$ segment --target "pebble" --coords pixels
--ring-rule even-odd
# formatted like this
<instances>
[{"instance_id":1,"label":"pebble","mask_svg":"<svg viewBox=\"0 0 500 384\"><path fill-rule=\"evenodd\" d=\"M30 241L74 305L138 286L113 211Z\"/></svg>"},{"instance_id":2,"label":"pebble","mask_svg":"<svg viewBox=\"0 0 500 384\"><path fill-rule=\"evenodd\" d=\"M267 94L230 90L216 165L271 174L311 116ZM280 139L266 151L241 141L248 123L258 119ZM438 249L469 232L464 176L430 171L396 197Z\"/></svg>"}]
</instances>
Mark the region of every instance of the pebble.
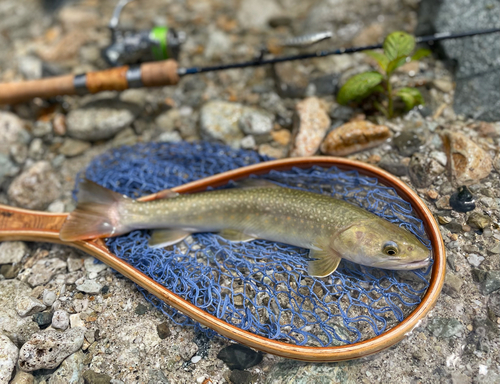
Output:
<instances>
[{"instance_id":1,"label":"pebble","mask_svg":"<svg viewBox=\"0 0 500 384\"><path fill-rule=\"evenodd\" d=\"M63 213L65 210L65 205L63 201L57 200L53 202L47 207L47 211L53 213Z\"/></svg>"},{"instance_id":2,"label":"pebble","mask_svg":"<svg viewBox=\"0 0 500 384\"><path fill-rule=\"evenodd\" d=\"M83 153L91 147L90 143L86 141L78 140L70 138L66 138L62 145L59 149L59 153L67 157L74 157L79 155Z\"/></svg>"},{"instance_id":3,"label":"pebble","mask_svg":"<svg viewBox=\"0 0 500 384\"><path fill-rule=\"evenodd\" d=\"M85 384L107 384L111 383L111 378L109 375L101 373L95 373L97 372L90 370L88 370L83 373L83 377L85 381Z\"/></svg>"},{"instance_id":4,"label":"pebble","mask_svg":"<svg viewBox=\"0 0 500 384\"><path fill-rule=\"evenodd\" d=\"M452 91L454 89L454 85L451 79L445 78L441 78L443 79L437 79L433 80L432 84L434 87L442 92L448 93Z\"/></svg>"},{"instance_id":5,"label":"pebble","mask_svg":"<svg viewBox=\"0 0 500 384\"><path fill-rule=\"evenodd\" d=\"M52 258L48 259L42 259L37 261L33 266L27 280L28 284L34 287L48 283L56 273L60 272L66 268L67 264L63 261L57 258Z\"/></svg>"},{"instance_id":6,"label":"pebble","mask_svg":"<svg viewBox=\"0 0 500 384\"><path fill-rule=\"evenodd\" d=\"M203 135L208 139L219 140L235 148L239 148L241 140L244 136L239 127L238 122L243 113L244 106L238 103L234 103L222 101L210 101L202 106L200 113L200 128Z\"/></svg>"},{"instance_id":7,"label":"pebble","mask_svg":"<svg viewBox=\"0 0 500 384\"><path fill-rule=\"evenodd\" d=\"M458 276L454 274L450 271L448 270L446 274L444 283L443 287L443 291L452 297L457 298L459 297L461 288L463 284L464 281Z\"/></svg>"},{"instance_id":8,"label":"pebble","mask_svg":"<svg viewBox=\"0 0 500 384\"><path fill-rule=\"evenodd\" d=\"M202 358L201 356L197 355L195 357L194 355L191 359L191 362L195 364L199 362Z\"/></svg>"},{"instance_id":9,"label":"pebble","mask_svg":"<svg viewBox=\"0 0 500 384\"><path fill-rule=\"evenodd\" d=\"M260 363L263 359L263 355L261 352L255 351L245 346L238 344L232 344L222 349L221 349L217 355L217 358L223 361L227 365L229 369L234 370L234 369L243 370L254 366Z\"/></svg>"},{"instance_id":10,"label":"pebble","mask_svg":"<svg viewBox=\"0 0 500 384\"><path fill-rule=\"evenodd\" d=\"M250 384L255 382L255 378L253 374L251 372L234 369L231 373L229 377L231 383L236 384Z\"/></svg>"},{"instance_id":11,"label":"pebble","mask_svg":"<svg viewBox=\"0 0 500 384\"><path fill-rule=\"evenodd\" d=\"M263 135L268 134L272 130L273 126L273 117L269 114L265 112L256 110L255 109L245 108L245 109L238 122L240 128L245 134L250 135Z\"/></svg>"},{"instance_id":12,"label":"pebble","mask_svg":"<svg viewBox=\"0 0 500 384\"><path fill-rule=\"evenodd\" d=\"M318 98L314 97L309 97L297 103L295 108L296 112L296 117L294 121L294 133L295 137L293 141L293 148L290 153L290 156L295 157L312 156L317 152L323 140L330 125L330 119Z\"/></svg>"},{"instance_id":13,"label":"pebble","mask_svg":"<svg viewBox=\"0 0 500 384\"><path fill-rule=\"evenodd\" d=\"M47 384L61 384L65 383L72 384L81 384L81 380L84 367L83 360L85 356L82 351L78 351L69 356L62 362L60 366L50 377Z\"/></svg>"},{"instance_id":14,"label":"pebble","mask_svg":"<svg viewBox=\"0 0 500 384\"><path fill-rule=\"evenodd\" d=\"M469 254L468 258L467 259L469 263L470 264L475 267L479 267L479 265L486 259L482 256L480 256L476 254Z\"/></svg>"},{"instance_id":15,"label":"pebble","mask_svg":"<svg viewBox=\"0 0 500 384\"><path fill-rule=\"evenodd\" d=\"M434 175L432 173L430 168L431 164L428 159L423 154L419 153L414 153L411 158L408 168L408 173L412 182L416 187L421 188L425 188L431 185L434 179Z\"/></svg>"},{"instance_id":16,"label":"pebble","mask_svg":"<svg viewBox=\"0 0 500 384\"><path fill-rule=\"evenodd\" d=\"M55 301L57 297L55 293L56 292L50 291L52 290L45 289L43 293L43 298L42 300L44 304L48 307L51 307L52 305Z\"/></svg>"},{"instance_id":17,"label":"pebble","mask_svg":"<svg viewBox=\"0 0 500 384\"><path fill-rule=\"evenodd\" d=\"M345 156L372 148L381 144L391 137L391 133L387 126L381 125L377 125L365 120L360 121L354 121L343 125L335 129L329 133L321 145L321 151L325 154L335 156Z\"/></svg>"},{"instance_id":18,"label":"pebble","mask_svg":"<svg viewBox=\"0 0 500 384\"><path fill-rule=\"evenodd\" d=\"M157 331L158 335L162 340L170 336L171 335L170 328L167 322L164 322L157 325Z\"/></svg>"},{"instance_id":19,"label":"pebble","mask_svg":"<svg viewBox=\"0 0 500 384\"><path fill-rule=\"evenodd\" d=\"M283 15L283 11L277 2L264 0L254 0L249 2L242 2L237 13L238 24L243 28L252 29L265 29L270 19L274 17Z\"/></svg>"},{"instance_id":20,"label":"pebble","mask_svg":"<svg viewBox=\"0 0 500 384\"><path fill-rule=\"evenodd\" d=\"M85 327L85 323L82 319L80 315L80 313L76 313L69 316L69 322L71 326L72 330L74 328L81 328Z\"/></svg>"},{"instance_id":21,"label":"pebble","mask_svg":"<svg viewBox=\"0 0 500 384\"><path fill-rule=\"evenodd\" d=\"M458 335L464 330L464 326L459 320L451 318L435 318L430 320L427 327L430 332L436 337L447 338Z\"/></svg>"},{"instance_id":22,"label":"pebble","mask_svg":"<svg viewBox=\"0 0 500 384\"><path fill-rule=\"evenodd\" d=\"M84 292L90 294L97 294L101 291L102 285L93 280L88 279L83 282L83 283L76 286L76 289L82 292Z\"/></svg>"},{"instance_id":23,"label":"pebble","mask_svg":"<svg viewBox=\"0 0 500 384\"><path fill-rule=\"evenodd\" d=\"M394 137L393 142L394 145L402 156L408 157L413 155L414 153L419 151L420 148L423 144L423 140L421 139L421 135L414 130L403 130L398 136Z\"/></svg>"},{"instance_id":24,"label":"pebble","mask_svg":"<svg viewBox=\"0 0 500 384\"><path fill-rule=\"evenodd\" d=\"M10 383L11 384L34 384L34 376L30 373L19 370L18 369L14 378Z\"/></svg>"},{"instance_id":25,"label":"pebble","mask_svg":"<svg viewBox=\"0 0 500 384\"><path fill-rule=\"evenodd\" d=\"M284 98L302 98L306 96L309 84L309 76L305 67L293 62L284 62L282 63L278 63L273 66L273 75L274 75L277 93Z\"/></svg>"},{"instance_id":26,"label":"pebble","mask_svg":"<svg viewBox=\"0 0 500 384\"><path fill-rule=\"evenodd\" d=\"M449 164L451 164L451 168L452 174L457 184L461 185L469 183L474 183L487 177L490 173L492 169L492 160L489 154L463 134L462 133L445 130L441 136L444 148L447 155Z\"/></svg>"},{"instance_id":27,"label":"pebble","mask_svg":"<svg viewBox=\"0 0 500 384\"><path fill-rule=\"evenodd\" d=\"M42 138L34 138L31 142L29 146L28 153L29 158L33 160L41 160L43 157L45 153L45 149Z\"/></svg>"},{"instance_id":28,"label":"pebble","mask_svg":"<svg viewBox=\"0 0 500 384\"><path fill-rule=\"evenodd\" d=\"M475 202L474 197L471 192L466 186L459 187L459 191L451 195L449 199L449 203L453 210L460 212L466 212L474 210L476 206Z\"/></svg>"},{"instance_id":29,"label":"pebble","mask_svg":"<svg viewBox=\"0 0 500 384\"><path fill-rule=\"evenodd\" d=\"M287 152L286 148L282 147L275 147L269 144L262 144L261 146L260 144L258 151L261 156L268 156L268 157L277 159L282 158L286 156Z\"/></svg>"},{"instance_id":30,"label":"pebble","mask_svg":"<svg viewBox=\"0 0 500 384\"><path fill-rule=\"evenodd\" d=\"M467 224L474 228L480 229L484 229L490 226L491 224L491 218L488 216L481 214L477 212L472 212L469 216L467 220Z\"/></svg>"},{"instance_id":31,"label":"pebble","mask_svg":"<svg viewBox=\"0 0 500 384\"><path fill-rule=\"evenodd\" d=\"M197 353L199 349L198 345L193 342L189 342L183 346L180 352L180 355L183 360L188 361Z\"/></svg>"},{"instance_id":32,"label":"pebble","mask_svg":"<svg viewBox=\"0 0 500 384\"><path fill-rule=\"evenodd\" d=\"M6 384L10 382L11 376L14 369L17 361L19 352L16 346L8 337L1 333L0 334L0 384Z\"/></svg>"},{"instance_id":33,"label":"pebble","mask_svg":"<svg viewBox=\"0 0 500 384\"><path fill-rule=\"evenodd\" d=\"M24 164L28 156L28 146L22 143L14 143L10 148L10 154L13 160L18 164Z\"/></svg>"},{"instance_id":34,"label":"pebble","mask_svg":"<svg viewBox=\"0 0 500 384\"><path fill-rule=\"evenodd\" d=\"M8 195L12 204L23 208L38 210L43 210L47 208L49 204L58 198L61 192L61 185L57 176L52 169L51 165L46 161L39 161L32 165L30 168L23 172L13 180L8 190Z\"/></svg>"},{"instance_id":35,"label":"pebble","mask_svg":"<svg viewBox=\"0 0 500 384\"><path fill-rule=\"evenodd\" d=\"M88 273L97 273L97 274L103 271L107 268L107 265L101 262L95 263L96 259L94 258L86 258L84 261L85 268Z\"/></svg>"},{"instance_id":36,"label":"pebble","mask_svg":"<svg viewBox=\"0 0 500 384\"><path fill-rule=\"evenodd\" d=\"M11 145L18 143L28 144L30 139L30 135L25 128L25 124L19 117L12 113L4 111L0 111L0 153L7 155L9 154Z\"/></svg>"},{"instance_id":37,"label":"pebble","mask_svg":"<svg viewBox=\"0 0 500 384\"><path fill-rule=\"evenodd\" d=\"M496 244L489 249L488 248L488 252L495 254L500 254L500 242L497 242Z\"/></svg>"},{"instance_id":38,"label":"pebble","mask_svg":"<svg viewBox=\"0 0 500 384\"><path fill-rule=\"evenodd\" d=\"M52 321L53 313L51 312L41 312L33 315L33 320L39 325L40 329L44 329L50 325L51 325Z\"/></svg>"},{"instance_id":39,"label":"pebble","mask_svg":"<svg viewBox=\"0 0 500 384\"><path fill-rule=\"evenodd\" d=\"M489 298L488 301L488 311L493 315L500 318L500 291L495 291L497 292L492 293Z\"/></svg>"},{"instance_id":40,"label":"pebble","mask_svg":"<svg viewBox=\"0 0 500 384\"><path fill-rule=\"evenodd\" d=\"M71 257L67 259L67 263L68 271L70 272L74 272L79 270L83 267L84 263L84 260L81 258L75 258Z\"/></svg>"},{"instance_id":41,"label":"pebble","mask_svg":"<svg viewBox=\"0 0 500 384\"><path fill-rule=\"evenodd\" d=\"M386 153L381 159L378 164L379 167L397 176L407 176L408 172L408 164L404 164L401 157L396 154L392 153Z\"/></svg>"},{"instance_id":42,"label":"pebble","mask_svg":"<svg viewBox=\"0 0 500 384\"><path fill-rule=\"evenodd\" d=\"M241 141L241 148L246 149L254 149L256 145L256 141L254 137L255 136L249 135L247 136L245 136Z\"/></svg>"},{"instance_id":43,"label":"pebble","mask_svg":"<svg viewBox=\"0 0 500 384\"><path fill-rule=\"evenodd\" d=\"M16 311L20 317L24 317L29 316L42 311L46 309L46 306L41 302L35 298L30 296L26 296L17 301L16 307Z\"/></svg>"},{"instance_id":44,"label":"pebble","mask_svg":"<svg viewBox=\"0 0 500 384\"><path fill-rule=\"evenodd\" d=\"M487 295L491 293L500 289L500 270L493 270L486 272L484 279L482 283L482 291L484 295Z\"/></svg>"},{"instance_id":45,"label":"pebble","mask_svg":"<svg viewBox=\"0 0 500 384\"><path fill-rule=\"evenodd\" d=\"M173 131L169 132L164 132L160 134L156 140L156 141L161 142L165 142L172 143L181 142L182 138L180 134L176 131Z\"/></svg>"},{"instance_id":46,"label":"pebble","mask_svg":"<svg viewBox=\"0 0 500 384\"><path fill-rule=\"evenodd\" d=\"M53 131L56 135L60 136L64 136L66 133L66 118L64 114L60 113L56 113L54 117L52 122L53 126Z\"/></svg>"},{"instance_id":47,"label":"pebble","mask_svg":"<svg viewBox=\"0 0 500 384\"><path fill-rule=\"evenodd\" d=\"M84 328L73 328L64 332L52 330L47 330L34 334L30 340L22 346L19 355L19 365L22 370L27 371L32 371L40 369L51 369L55 368L67 357L81 348L84 338Z\"/></svg>"},{"instance_id":48,"label":"pebble","mask_svg":"<svg viewBox=\"0 0 500 384\"><path fill-rule=\"evenodd\" d=\"M4 154L0 153L0 185L4 181L6 177L12 177L16 176L19 172L20 168L13 163L10 159L9 156Z\"/></svg>"},{"instance_id":49,"label":"pebble","mask_svg":"<svg viewBox=\"0 0 500 384\"><path fill-rule=\"evenodd\" d=\"M215 29L211 29L208 33L208 39L204 51L204 55L207 59L211 60L215 59L219 59L225 55L223 54L232 48L232 42L230 36L222 31Z\"/></svg>"},{"instance_id":50,"label":"pebble","mask_svg":"<svg viewBox=\"0 0 500 384\"><path fill-rule=\"evenodd\" d=\"M139 304L138 304L134 311L137 315L143 315L148 311L148 307L141 303Z\"/></svg>"},{"instance_id":51,"label":"pebble","mask_svg":"<svg viewBox=\"0 0 500 384\"><path fill-rule=\"evenodd\" d=\"M89 103L83 107L70 111L66 118L67 134L72 138L87 141L93 141L110 139L123 129L131 124L139 112L137 105L130 103L114 99L101 99Z\"/></svg>"},{"instance_id":52,"label":"pebble","mask_svg":"<svg viewBox=\"0 0 500 384\"><path fill-rule=\"evenodd\" d=\"M283 146L287 146L290 142L291 138L291 133L289 130L285 129L279 129L281 130L271 132L271 135L274 141Z\"/></svg>"},{"instance_id":53,"label":"pebble","mask_svg":"<svg viewBox=\"0 0 500 384\"><path fill-rule=\"evenodd\" d=\"M27 246L24 242L18 241L5 241L0 243L0 264L11 264L20 263L25 256L29 255L29 250Z\"/></svg>"},{"instance_id":54,"label":"pebble","mask_svg":"<svg viewBox=\"0 0 500 384\"><path fill-rule=\"evenodd\" d=\"M52 320L52 327L58 329L65 330L68 328L69 324L69 318L68 313L64 310L57 310L53 313Z\"/></svg>"}]
</instances>

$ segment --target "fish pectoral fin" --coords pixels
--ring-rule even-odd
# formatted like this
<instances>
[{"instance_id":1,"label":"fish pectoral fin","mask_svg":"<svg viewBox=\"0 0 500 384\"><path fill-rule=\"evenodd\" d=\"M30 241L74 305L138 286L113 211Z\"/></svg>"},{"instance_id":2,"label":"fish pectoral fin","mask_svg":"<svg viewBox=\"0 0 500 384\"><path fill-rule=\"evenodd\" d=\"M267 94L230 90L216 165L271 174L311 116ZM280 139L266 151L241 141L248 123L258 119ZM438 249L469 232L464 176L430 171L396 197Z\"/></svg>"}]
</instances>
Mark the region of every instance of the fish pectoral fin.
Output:
<instances>
[{"instance_id":1,"label":"fish pectoral fin","mask_svg":"<svg viewBox=\"0 0 500 384\"><path fill-rule=\"evenodd\" d=\"M321 249L311 249L309 253L309 259L313 259L308 261L308 274L315 277L325 277L333 273L337 268L341 260L341 258L333 251L327 252Z\"/></svg>"},{"instance_id":2,"label":"fish pectoral fin","mask_svg":"<svg viewBox=\"0 0 500 384\"><path fill-rule=\"evenodd\" d=\"M151 236L148 242L148 245L153 248L161 248L176 244L183 240L192 233L181 229L162 229L153 231Z\"/></svg>"},{"instance_id":3,"label":"fish pectoral fin","mask_svg":"<svg viewBox=\"0 0 500 384\"><path fill-rule=\"evenodd\" d=\"M255 237L236 230L225 229L218 233L217 234L226 240L232 242L247 242L255 239Z\"/></svg>"}]
</instances>

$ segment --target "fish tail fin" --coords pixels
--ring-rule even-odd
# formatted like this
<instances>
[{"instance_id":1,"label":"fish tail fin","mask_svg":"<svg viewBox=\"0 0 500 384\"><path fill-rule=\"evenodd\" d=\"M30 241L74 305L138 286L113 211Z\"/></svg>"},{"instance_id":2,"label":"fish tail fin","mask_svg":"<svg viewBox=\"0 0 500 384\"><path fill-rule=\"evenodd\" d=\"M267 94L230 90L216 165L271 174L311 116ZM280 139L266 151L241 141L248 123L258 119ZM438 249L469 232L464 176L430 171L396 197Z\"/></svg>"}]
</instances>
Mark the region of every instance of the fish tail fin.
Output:
<instances>
[{"instance_id":1,"label":"fish tail fin","mask_svg":"<svg viewBox=\"0 0 500 384\"><path fill-rule=\"evenodd\" d=\"M79 184L78 201L76 209L69 214L61 229L59 237L64 241L75 241L80 240L114 236L125 233L129 230L123 223L120 212L120 208L128 202L132 202L132 199L103 187L89 180L86 179Z\"/></svg>"}]
</instances>

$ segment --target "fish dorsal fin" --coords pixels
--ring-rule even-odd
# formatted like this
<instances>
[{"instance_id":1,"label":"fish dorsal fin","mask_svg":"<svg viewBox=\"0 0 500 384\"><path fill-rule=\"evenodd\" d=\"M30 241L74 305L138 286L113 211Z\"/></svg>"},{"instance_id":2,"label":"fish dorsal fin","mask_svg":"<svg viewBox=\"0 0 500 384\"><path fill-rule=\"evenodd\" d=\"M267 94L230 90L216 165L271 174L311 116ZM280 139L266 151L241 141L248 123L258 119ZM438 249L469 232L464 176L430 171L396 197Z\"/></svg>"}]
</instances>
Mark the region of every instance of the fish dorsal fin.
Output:
<instances>
[{"instance_id":1,"label":"fish dorsal fin","mask_svg":"<svg viewBox=\"0 0 500 384\"><path fill-rule=\"evenodd\" d=\"M162 229L153 231L148 243L149 246L153 248L161 248L176 244L183 240L192 233L181 229Z\"/></svg>"},{"instance_id":2,"label":"fish dorsal fin","mask_svg":"<svg viewBox=\"0 0 500 384\"><path fill-rule=\"evenodd\" d=\"M325 277L333 273L337 268L341 260L341 258L333 251L327 252L321 249L311 249L309 253L309 258L313 260L308 261L308 274L315 277Z\"/></svg>"},{"instance_id":3,"label":"fish dorsal fin","mask_svg":"<svg viewBox=\"0 0 500 384\"><path fill-rule=\"evenodd\" d=\"M278 185L271 181L263 179L257 179L249 178L247 179L239 180L234 183L236 188L248 189L261 188L275 188L279 187Z\"/></svg>"},{"instance_id":4,"label":"fish dorsal fin","mask_svg":"<svg viewBox=\"0 0 500 384\"><path fill-rule=\"evenodd\" d=\"M226 229L218 233L219 236L230 242L247 242L255 239L255 237L236 230Z\"/></svg>"}]
</instances>

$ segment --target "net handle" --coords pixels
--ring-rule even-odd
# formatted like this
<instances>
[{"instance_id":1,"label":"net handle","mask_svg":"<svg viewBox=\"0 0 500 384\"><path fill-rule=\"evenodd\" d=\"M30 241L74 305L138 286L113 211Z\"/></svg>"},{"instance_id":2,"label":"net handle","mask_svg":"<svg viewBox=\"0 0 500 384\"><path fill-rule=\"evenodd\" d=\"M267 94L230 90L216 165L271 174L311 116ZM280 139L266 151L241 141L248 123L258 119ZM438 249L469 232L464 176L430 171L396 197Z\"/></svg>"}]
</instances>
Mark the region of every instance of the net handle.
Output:
<instances>
[{"instance_id":1,"label":"net handle","mask_svg":"<svg viewBox=\"0 0 500 384\"><path fill-rule=\"evenodd\" d=\"M178 296L116 256L109 251L102 240L80 241L69 243L62 242L57 234L67 214L52 214L26 210L0 205L0 241L9 240L42 241L70 245L89 253L179 311L196 321L235 341L261 351L297 360L316 362L333 362L359 358L379 352L399 342L417 326L422 318L435 306L443 284L445 273L445 248L438 226L431 212L414 191L399 179L375 166L349 159L330 157L307 157L276 160L257 164L222 173L171 189L179 193L192 193L227 184L231 180L243 179L251 175L266 174L273 170L285 171L295 167L308 168L313 166L328 167L335 166L343 170L356 170L362 175L375 177L385 185L394 188L401 197L410 203L418 217L422 220L433 249L434 262L428 288L421 302L405 320L387 332L368 340L350 345L330 347L316 347L298 346L262 337L229 324L209 314ZM142 198L143 202L165 197L165 190Z\"/></svg>"}]
</instances>

